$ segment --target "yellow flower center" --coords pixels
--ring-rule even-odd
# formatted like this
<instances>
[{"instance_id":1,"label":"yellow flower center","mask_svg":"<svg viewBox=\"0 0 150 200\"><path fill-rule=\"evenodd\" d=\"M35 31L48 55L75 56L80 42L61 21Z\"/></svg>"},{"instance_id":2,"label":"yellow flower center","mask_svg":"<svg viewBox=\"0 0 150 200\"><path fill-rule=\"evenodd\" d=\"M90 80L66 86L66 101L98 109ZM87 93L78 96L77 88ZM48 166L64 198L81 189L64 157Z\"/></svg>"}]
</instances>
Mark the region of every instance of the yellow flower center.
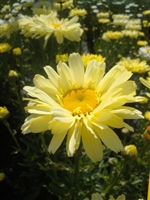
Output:
<instances>
[{"instance_id":1,"label":"yellow flower center","mask_svg":"<svg viewBox=\"0 0 150 200\"><path fill-rule=\"evenodd\" d=\"M97 107L99 103L99 99L97 94L94 90L88 89L77 89L70 91L64 96L63 100L63 104L64 108L72 112L74 114L72 115L77 115L82 114L86 115L86 114L91 112Z\"/></svg>"},{"instance_id":2,"label":"yellow flower center","mask_svg":"<svg viewBox=\"0 0 150 200\"><path fill-rule=\"evenodd\" d=\"M52 26L56 29L60 27L62 25L59 23L51 23Z\"/></svg>"}]
</instances>

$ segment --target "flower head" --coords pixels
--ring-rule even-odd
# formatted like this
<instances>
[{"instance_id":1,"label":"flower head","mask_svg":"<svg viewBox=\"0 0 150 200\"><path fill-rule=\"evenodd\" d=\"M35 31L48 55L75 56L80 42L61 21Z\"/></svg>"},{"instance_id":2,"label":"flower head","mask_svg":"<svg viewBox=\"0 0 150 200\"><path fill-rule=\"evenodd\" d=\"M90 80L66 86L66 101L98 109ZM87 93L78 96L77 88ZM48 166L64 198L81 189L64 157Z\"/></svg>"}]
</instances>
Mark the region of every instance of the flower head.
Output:
<instances>
[{"instance_id":1,"label":"flower head","mask_svg":"<svg viewBox=\"0 0 150 200\"><path fill-rule=\"evenodd\" d=\"M110 42L112 40L117 40L121 38L122 37L122 33L118 31L108 31L104 33L103 32L102 39L108 42Z\"/></svg>"},{"instance_id":2,"label":"flower head","mask_svg":"<svg viewBox=\"0 0 150 200\"><path fill-rule=\"evenodd\" d=\"M86 15L87 15L87 11L85 9L81 9L75 8L73 10L72 8L69 14L70 17L76 16L83 17Z\"/></svg>"},{"instance_id":3,"label":"flower head","mask_svg":"<svg viewBox=\"0 0 150 200\"><path fill-rule=\"evenodd\" d=\"M57 54L56 57L56 63L60 62L58 61L67 62L68 60L68 54Z\"/></svg>"},{"instance_id":4,"label":"flower head","mask_svg":"<svg viewBox=\"0 0 150 200\"><path fill-rule=\"evenodd\" d=\"M67 136L66 149L68 156L73 156L82 141L85 151L93 162L99 161L102 159L103 153L101 141L109 148L114 151L118 152L123 150L123 146L119 138L111 128L120 128L125 127L132 131L134 130L131 126L124 122L124 119L137 119L142 118L141 112L134 108L123 104L135 102L137 101L135 94L136 86L134 81L128 80L131 77L132 73L128 71L124 67L116 65L104 76L105 72L105 63L100 62L96 62L96 60L91 61L85 69L79 54L74 53L69 56L68 60L69 66L63 62L59 62L57 66L57 73L49 66L43 67L48 77L46 78L37 74L34 78L34 87L26 86L23 89L33 98L27 98L29 102L25 110L31 114L25 120L24 124L22 126L23 135L31 132L36 133L42 132L50 129L53 136L48 149L49 153L55 153L63 141Z\"/></svg>"},{"instance_id":5,"label":"flower head","mask_svg":"<svg viewBox=\"0 0 150 200\"><path fill-rule=\"evenodd\" d=\"M53 33L56 38L56 39L59 44L63 43L64 39L65 38L71 41L74 41L79 42L81 38L82 32L83 34L83 29L80 28L80 23L77 23L78 19L77 15L69 20L67 19L68 18L59 20L57 17L57 13L53 12L48 15L39 15L41 16L36 15L33 17L24 17L19 20L19 25L23 34L27 37L37 38L35 39L37 39L41 37L45 37L45 45L46 45L48 40Z\"/></svg>"},{"instance_id":6,"label":"flower head","mask_svg":"<svg viewBox=\"0 0 150 200\"><path fill-rule=\"evenodd\" d=\"M125 67L126 67L126 69L134 73L144 73L150 70L150 66L145 62L147 61L140 61L140 59L132 59L129 57L125 58L122 58L117 64L121 65Z\"/></svg>"},{"instance_id":7,"label":"flower head","mask_svg":"<svg viewBox=\"0 0 150 200\"><path fill-rule=\"evenodd\" d=\"M87 53L89 54L84 54L81 56L84 67L87 67L90 62L95 59L97 62L104 62L105 60L105 58L100 55L92 54L91 54Z\"/></svg>"},{"instance_id":8,"label":"flower head","mask_svg":"<svg viewBox=\"0 0 150 200\"><path fill-rule=\"evenodd\" d=\"M10 45L7 43L0 43L0 53L4 53L7 52L12 48L11 45Z\"/></svg>"}]
</instances>

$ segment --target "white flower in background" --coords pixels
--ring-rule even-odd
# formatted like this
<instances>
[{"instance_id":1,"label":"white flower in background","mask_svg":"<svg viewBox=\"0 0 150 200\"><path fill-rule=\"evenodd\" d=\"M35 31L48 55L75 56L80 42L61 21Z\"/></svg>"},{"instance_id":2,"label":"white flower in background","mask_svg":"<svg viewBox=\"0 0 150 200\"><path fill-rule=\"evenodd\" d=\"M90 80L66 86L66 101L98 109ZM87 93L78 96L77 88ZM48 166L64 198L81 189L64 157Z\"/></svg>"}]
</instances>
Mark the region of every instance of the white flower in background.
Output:
<instances>
[{"instance_id":1,"label":"white flower in background","mask_svg":"<svg viewBox=\"0 0 150 200\"><path fill-rule=\"evenodd\" d=\"M147 61L150 61L150 46L147 46L139 48L138 55L139 53L139 57Z\"/></svg>"}]
</instances>

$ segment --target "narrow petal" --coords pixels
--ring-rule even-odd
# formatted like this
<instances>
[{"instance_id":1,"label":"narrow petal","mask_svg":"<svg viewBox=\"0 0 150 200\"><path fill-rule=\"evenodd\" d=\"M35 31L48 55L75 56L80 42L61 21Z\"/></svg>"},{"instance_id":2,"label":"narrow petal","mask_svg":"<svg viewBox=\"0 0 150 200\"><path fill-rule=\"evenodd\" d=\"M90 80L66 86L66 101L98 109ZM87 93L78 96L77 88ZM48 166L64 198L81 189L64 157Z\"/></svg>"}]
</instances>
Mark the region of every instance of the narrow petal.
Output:
<instances>
[{"instance_id":1,"label":"narrow petal","mask_svg":"<svg viewBox=\"0 0 150 200\"><path fill-rule=\"evenodd\" d=\"M63 132L59 134L54 134L48 148L48 152L51 153L53 153L54 154L58 148L59 148L63 141L67 133L65 132Z\"/></svg>"},{"instance_id":2,"label":"narrow petal","mask_svg":"<svg viewBox=\"0 0 150 200\"><path fill-rule=\"evenodd\" d=\"M40 104L38 104L34 106L26 106L25 109L26 110L30 113L34 114L32 113L36 114L45 115L50 115L50 108L52 108L48 105Z\"/></svg>"},{"instance_id":3,"label":"narrow petal","mask_svg":"<svg viewBox=\"0 0 150 200\"><path fill-rule=\"evenodd\" d=\"M56 88L59 88L58 83L60 78L56 72L53 68L49 66L45 66L44 69L46 73L47 74L50 81Z\"/></svg>"},{"instance_id":4,"label":"narrow petal","mask_svg":"<svg viewBox=\"0 0 150 200\"><path fill-rule=\"evenodd\" d=\"M51 109L51 113L53 117L53 119L57 120L58 121L66 123L66 122L69 123L74 123L75 119L71 114L70 111L67 110L61 107L55 107Z\"/></svg>"},{"instance_id":5,"label":"narrow petal","mask_svg":"<svg viewBox=\"0 0 150 200\"><path fill-rule=\"evenodd\" d=\"M95 137L90 131L85 128L83 128L82 133L82 140L85 151L88 156L93 162L97 162L101 160L103 156L103 152L102 145L100 139Z\"/></svg>"},{"instance_id":6,"label":"narrow petal","mask_svg":"<svg viewBox=\"0 0 150 200\"><path fill-rule=\"evenodd\" d=\"M34 78L33 81L36 87L48 94L50 96L54 98L55 100L56 98L56 93L58 93L58 89L51 84L50 80L45 78L45 77L42 76L37 74Z\"/></svg>"},{"instance_id":7,"label":"narrow petal","mask_svg":"<svg viewBox=\"0 0 150 200\"><path fill-rule=\"evenodd\" d=\"M103 76L105 72L105 63L97 63L96 60L94 60L90 62L87 67L85 73L85 85L89 86L89 88L96 88L103 77Z\"/></svg>"},{"instance_id":8,"label":"narrow petal","mask_svg":"<svg viewBox=\"0 0 150 200\"><path fill-rule=\"evenodd\" d=\"M132 73L128 71L123 67L117 65L111 69L104 77L98 86L99 88L99 92L102 93L107 92L105 91L109 90L126 81L131 77Z\"/></svg>"},{"instance_id":9,"label":"narrow petal","mask_svg":"<svg viewBox=\"0 0 150 200\"><path fill-rule=\"evenodd\" d=\"M62 89L64 92L65 94L68 90L72 89L73 85L74 87L74 83L73 81L74 77L72 72L68 66L64 63L63 62L59 62L57 66L57 70L61 78L61 80L59 84Z\"/></svg>"},{"instance_id":10,"label":"narrow petal","mask_svg":"<svg viewBox=\"0 0 150 200\"><path fill-rule=\"evenodd\" d=\"M67 154L69 157L74 155L75 152L78 148L80 144L80 136L81 138L80 134L80 130L79 123L75 123L69 130L68 133L66 146Z\"/></svg>"},{"instance_id":11,"label":"narrow petal","mask_svg":"<svg viewBox=\"0 0 150 200\"><path fill-rule=\"evenodd\" d=\"M74 77L74 81L76 85L76 87L82 87L82 86L84 82L84 68L80 55L78 53L74 53L70 55L68 60L71 71L72 70Z\"/></svg>"},{"instance_id":12,"label":"narrow petal","mask_svg":"<svg viewBox=\"0 0 150 200\"><path fill-rule=\"evenodd\" d=\"M46 103L52 106L58 106L60 105L47 94L41 90L35 87L25 86L23 89L32 97L39 99L45 103Z\"/></svg>"},{"instance_id":13,"label":"narrow petal","mask_svg":"<svg viewBox=\"0 0 150 200\"><path fill-rule=\"evenodd\" d=\"M143 118L142 113L142 112L132 107L124 106L121 107L113 110L110 112L118 115L117 116L122 118L125 119L141 119Z\"/></svg>"},{"instance_id":14,"label":"narrow petal","mask_svg":"<svg viewBox=\"0 0 150 200\"><path fill-rule=\"evenodd\" d=\"M26 118L25 122L22 126L21 129L23 134L26 134L31 132L33 133L37 133L42 132L48 130L48 125L52 118L51 116L47 116L43 115L45 116L39 115L41 116L33 114Z\"/></svg>"},{"instance_id":15,"label":"narrow petal","mask_svg":"<svg viewBox=\"0 0 150 200\"><path fill-rule=\"evenodd\" d=\"M99 136L100 138L107 147L117 153L117 152L122 151L123 151L123 146L119 138L113 130L109 128L102 130L95 126L95 128L94 126L96 132Z\"/></svg>"}]
</instances>

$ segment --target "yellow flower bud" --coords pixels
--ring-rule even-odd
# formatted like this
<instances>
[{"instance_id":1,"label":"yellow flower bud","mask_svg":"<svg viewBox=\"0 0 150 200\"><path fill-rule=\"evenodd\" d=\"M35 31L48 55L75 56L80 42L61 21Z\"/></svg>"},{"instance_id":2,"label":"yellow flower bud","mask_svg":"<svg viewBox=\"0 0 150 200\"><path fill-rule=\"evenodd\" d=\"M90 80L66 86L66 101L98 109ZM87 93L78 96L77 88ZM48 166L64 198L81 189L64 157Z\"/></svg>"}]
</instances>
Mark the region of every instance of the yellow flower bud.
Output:
<instances>
[{"instance_id":1,"label":"yellow flower bud","mask_svg":"<svg viewBox=\"0 0 150 200\"><path fill-rule=\"evenodd\" d=\"M4 107L0 107L0 120L4 120L5 119L9 116L9 112L5 106Z\"/></svg>"},{"instance_id":2,"label":"yellow flower bud","mask_svg":"<svg viewBox=\"0 0 150 200\"><path fill-rule=\"evenodd\" d=\"M16 55L21 55L21 50L18 46L18 48L14 48L13 50L13 54Z\"/></svg>"},{"instance_id":3,"label":"yellow flower bud","mask_svg":"<svg viewBox=\"0 0 150 200\"><path fill-rule=\"evenodd\" d=\"M18 73L14 70L9 70L8 76L12 78L12 77L16 77L14 78L18 77Z\"/></svg>"},{"instance_id":4,"label":"yellow flower bud","mask_svg":"<svg viewBox=\"0 0 150 200\"><path fill-rule=\"evenodd\" d=\"M127 145L127 147L126 145L124 149L125 151L125 155L126 155L131 158L136 158L138 156L138 152L137 149L135 145Z\"/></svg>"}]
</instances>

